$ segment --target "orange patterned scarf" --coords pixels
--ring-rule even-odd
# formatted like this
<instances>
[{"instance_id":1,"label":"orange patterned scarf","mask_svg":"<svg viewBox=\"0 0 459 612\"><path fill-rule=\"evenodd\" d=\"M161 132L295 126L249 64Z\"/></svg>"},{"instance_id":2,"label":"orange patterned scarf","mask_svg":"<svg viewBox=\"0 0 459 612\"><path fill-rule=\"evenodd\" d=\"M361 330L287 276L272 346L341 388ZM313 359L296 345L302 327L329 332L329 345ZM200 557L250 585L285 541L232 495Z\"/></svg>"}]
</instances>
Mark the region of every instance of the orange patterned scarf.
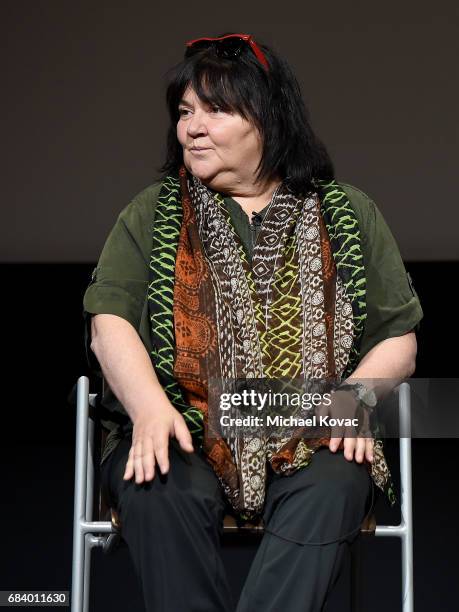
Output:
<instances>
[{"instance_id":1,"label":"orange patterned scarf","mask_svg":"<svg viewBox=\"0 0 459 612\"><path fill-rule=\"evenodd\" d=\"M257 517L263 508L268 461L275 472L288 474L308 464L315 449L328 443L328 438L271 438L261 435L233 436L226 438L209 429L209 380L221 380L280 378L333 378L338 380L352 368L358 355L356 348L361 331L364 314L360 297L352 288L358 286L357 276L341 278L337 271L330 239L321 209L321 202L316 191L304 198L296 197L284 183L274 193L254 248L252 266L248 262L243 246L233 227L222 196L206 187L182 167L179 178L182 214L176 247L173 305L174 356L172 373L174 381L179 385L188 422L203 429L203 448L235 512L246 519ZM339 233L334 235L335 247L340 244ZM156 356L162 357L160 346Z\"/></svg>"}]
</instances>

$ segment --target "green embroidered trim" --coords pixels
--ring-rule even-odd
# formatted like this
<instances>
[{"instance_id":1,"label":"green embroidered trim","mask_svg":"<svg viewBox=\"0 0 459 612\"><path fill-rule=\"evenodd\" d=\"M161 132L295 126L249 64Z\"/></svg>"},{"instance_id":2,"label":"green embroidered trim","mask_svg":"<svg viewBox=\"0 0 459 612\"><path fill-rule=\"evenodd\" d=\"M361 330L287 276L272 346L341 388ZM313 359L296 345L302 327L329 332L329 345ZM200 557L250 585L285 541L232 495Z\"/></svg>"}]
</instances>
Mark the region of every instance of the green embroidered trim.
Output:
<instances>
[{"instance_id":1,"label":"green embroidered trim","mask_svg":"<svg viewBox=\"0 0 459 612\"><path fill-rule=\"evenodd\" d=\"M150 262L148 296L153 346L151 356L158 377L170 401L182 414L193 437L198 444L202 446L203 432L203 415L201 411L185 402L181 389L173 375L174 353L173 296L174 295L175 265L180 229L183 215L182 210L179 179L171 176L166 178L160 191L157 204L153 232L153 238Z\"/></svg>"},{"instance_id":2,"label":"green embroidered trim","mask_svg":"<svg viewBox=\"0 0 459 612\"><path fill-rule=\"evenodd\" d=\"M327 181L317 180L319 186L323 192L321 199L321 210L332 246L333 254L338 273L343 282L347 294L353 305L354 339L349 356L349 360L346 370L343 374L344 379L357 367L359 361L361 340L367 315L366 308L366 282L360 231L358 220L345 192L335 180Z\"/></svg>"}]
</instances>

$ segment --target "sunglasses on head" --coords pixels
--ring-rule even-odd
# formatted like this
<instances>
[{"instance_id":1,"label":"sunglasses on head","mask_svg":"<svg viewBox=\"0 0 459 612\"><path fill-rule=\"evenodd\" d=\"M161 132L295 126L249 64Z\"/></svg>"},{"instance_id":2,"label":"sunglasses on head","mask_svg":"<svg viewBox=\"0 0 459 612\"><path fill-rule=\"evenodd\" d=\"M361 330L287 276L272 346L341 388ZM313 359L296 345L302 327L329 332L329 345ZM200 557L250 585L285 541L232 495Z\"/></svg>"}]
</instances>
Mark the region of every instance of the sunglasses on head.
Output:
<instances>
[{"instance_id":1,"label":"sunglasses on head","mask_svg":"<svg viewBox=\"0 0 459 612\"><path fill-rule=\"evenodd\" d=\"M217 56L227 59L236 59L247 45L251 48L257 58L267 71L269 71L269 66L266 58L260 48L250 35L244 34L231 34L217 38L210 38L206 37L188 41L186 45L185 57L189 57L200 50L214 46Z\"/></svg>"}]
</instances>

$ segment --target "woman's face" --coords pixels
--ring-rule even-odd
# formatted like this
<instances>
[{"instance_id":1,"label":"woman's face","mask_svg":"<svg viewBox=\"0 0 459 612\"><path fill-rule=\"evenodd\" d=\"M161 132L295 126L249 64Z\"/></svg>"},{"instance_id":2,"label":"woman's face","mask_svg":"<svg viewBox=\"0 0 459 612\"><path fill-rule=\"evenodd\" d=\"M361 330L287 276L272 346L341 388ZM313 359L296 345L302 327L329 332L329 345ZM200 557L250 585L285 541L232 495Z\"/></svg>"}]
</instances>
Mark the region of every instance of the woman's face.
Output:
<instances>
[{"instance_id":1,"label":"woman's face","mask_svg":"<svg viewBox=\"0 0 459 612\"><path fill-rule=\"evenodd\" d=\"M262 155L262 142L257 128L237 113L222 110L217 107L210 107L201 102L192 88L188 87L179 106L179 119L177 125L177 137L183 148L184 166L207 186L217 191L233 191L249 189L254 183L256 169ZM193 147L205 148L201 151L192 149Z\"/></svg>"}]
</instances>

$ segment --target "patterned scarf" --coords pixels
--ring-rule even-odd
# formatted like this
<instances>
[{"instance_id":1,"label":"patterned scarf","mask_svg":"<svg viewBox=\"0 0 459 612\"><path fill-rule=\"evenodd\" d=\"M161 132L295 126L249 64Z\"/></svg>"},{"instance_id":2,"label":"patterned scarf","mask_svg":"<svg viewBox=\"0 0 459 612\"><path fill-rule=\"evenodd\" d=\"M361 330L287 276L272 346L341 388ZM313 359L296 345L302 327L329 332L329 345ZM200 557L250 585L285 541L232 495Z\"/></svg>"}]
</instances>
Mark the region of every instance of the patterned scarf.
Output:
<instances>
[{"instance_id":1,"label":"patterned scarf","mask_svg":"<svg viewBox=\"0 0 459 612\"><path fill-rule=\"evenodd\" d=\"M211 380L258 379L343 379L353 372L359 361L359 349L366 317L365 276L358 221L345 193L336 181L314 181L315 191L304 197L296 197L284 182L274 192L254 248L251 267L239 237L234 229L222 195L208 188L182 166L178 176L169 176L163 182L156 208L150 264L148 298L153 350L151 357L159 380L174 407L182 413L196 444L202 448L236 514L246 520L259 517L264 503L268 461L275 473L288 475L309 463L315 450L329 443L329 437L306 439L300 437L272 438L264 436L224 437L209 432L209 384ZM382 440L375 440L374 462L367 466L375 483L388 495L391 505L395 500L393 485L382 449Z\"/></svg>"}]
</instances>

